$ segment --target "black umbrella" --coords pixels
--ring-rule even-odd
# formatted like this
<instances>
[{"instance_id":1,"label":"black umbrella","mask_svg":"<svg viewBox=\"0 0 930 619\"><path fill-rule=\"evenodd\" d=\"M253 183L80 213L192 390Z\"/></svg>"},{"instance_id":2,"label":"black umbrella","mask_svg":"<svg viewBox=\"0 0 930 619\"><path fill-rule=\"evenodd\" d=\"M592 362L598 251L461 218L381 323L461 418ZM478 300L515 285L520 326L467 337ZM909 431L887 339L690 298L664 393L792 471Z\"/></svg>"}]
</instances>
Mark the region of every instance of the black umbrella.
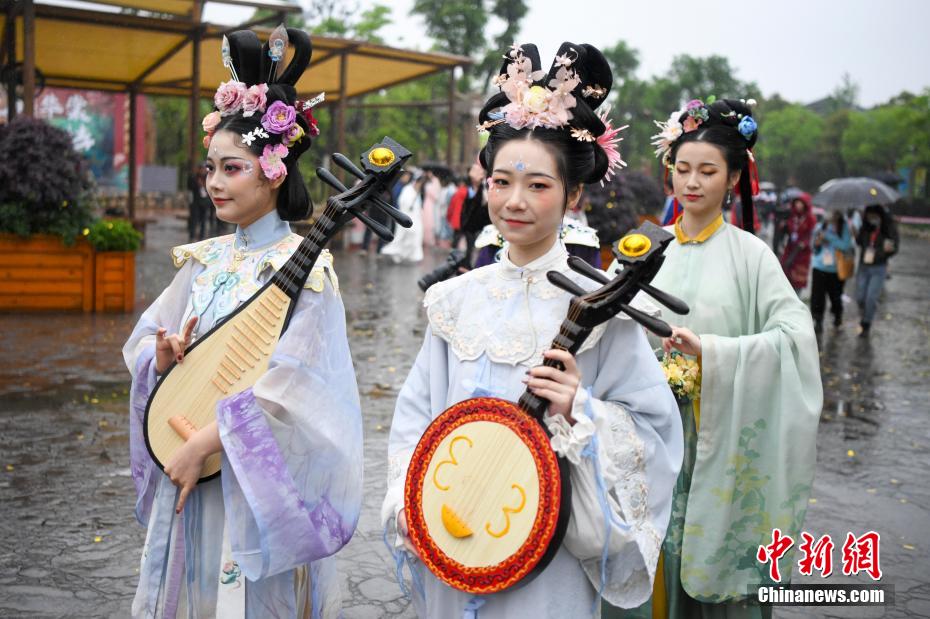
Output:
<instances>
[{"instance_id":1,"label":"black umbrella","mask_svg":"<svg viewBox=\"0 0 930 619\"><path fill-rule=\"evenodd\" d=\"M839 210L864 207L873 204L890 204L900 199L900 194L880 181L866 177L852 177L846 178L833 179L823 184L813 199L813 203L826 209Z\"/></svg>"}]
</instances>

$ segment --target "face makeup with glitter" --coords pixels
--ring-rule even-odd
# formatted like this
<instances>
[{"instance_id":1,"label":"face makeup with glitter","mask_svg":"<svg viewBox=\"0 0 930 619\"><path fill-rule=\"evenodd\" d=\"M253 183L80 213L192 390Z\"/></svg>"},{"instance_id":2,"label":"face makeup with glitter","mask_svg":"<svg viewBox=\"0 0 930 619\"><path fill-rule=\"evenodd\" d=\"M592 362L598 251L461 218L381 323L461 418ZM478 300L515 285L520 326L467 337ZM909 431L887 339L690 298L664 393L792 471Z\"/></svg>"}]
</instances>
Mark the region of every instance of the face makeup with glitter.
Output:
<instances>
[{"instance_id":1,"label":"face makeup with glitter","mask_svg":"<svg viewBox=\"0 0 930 619\"><path fill-rule=\"evenodd\" d=\"M542 144L534 140L513 140L503 144L495 158L496 162L491 172L488 204L491 220L510 245L509 256L514 262L531 260L546 252L555 241L565 208L565 195L562 180L559 175L555 158Z\"/></svg>"},{"instance_id":2,"label":"face makeup with glitter","mask_svg":"<svg viewBox=\"0 0 930 619\"><path fill-rule=\"evenodd\" d=\"M247 226L275 208L276 195L275 190L276 186L269 182L259 172L258 157L246 148L237 144L235 139L237 135L229 131L220 130L214 135L210 145L206 167L207 173L206 188L217 210L217 215L221 220L243 226Z\"/></svg>"}]
</instances>

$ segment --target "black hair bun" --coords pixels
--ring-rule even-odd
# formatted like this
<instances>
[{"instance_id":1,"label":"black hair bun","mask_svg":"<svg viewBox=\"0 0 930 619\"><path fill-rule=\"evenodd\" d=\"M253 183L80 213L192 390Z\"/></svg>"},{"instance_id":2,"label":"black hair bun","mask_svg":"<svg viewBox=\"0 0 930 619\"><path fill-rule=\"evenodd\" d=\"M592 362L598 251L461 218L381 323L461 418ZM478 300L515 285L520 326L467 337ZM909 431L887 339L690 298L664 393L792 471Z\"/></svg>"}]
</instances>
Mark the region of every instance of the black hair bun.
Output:
<instances>
[{"instance_id":1,"label":"black hair bun","mask_svg":"<svg viewBox=\"0 0 930 619\"><path fill-rule=\"evenodd\" d=\"M755 103L750 99L749 101L738 99L717 99L703 106L707 112L708 118L701 123L702 128L714 126L723 126L732 128L741 134L745 142L746 148L752 149L758 139L758 131L755 121L752 117L751 105ZM689 115L689 111L684 111L679 118L679 122L684 122Z\"/></svg>"}]
</instances>

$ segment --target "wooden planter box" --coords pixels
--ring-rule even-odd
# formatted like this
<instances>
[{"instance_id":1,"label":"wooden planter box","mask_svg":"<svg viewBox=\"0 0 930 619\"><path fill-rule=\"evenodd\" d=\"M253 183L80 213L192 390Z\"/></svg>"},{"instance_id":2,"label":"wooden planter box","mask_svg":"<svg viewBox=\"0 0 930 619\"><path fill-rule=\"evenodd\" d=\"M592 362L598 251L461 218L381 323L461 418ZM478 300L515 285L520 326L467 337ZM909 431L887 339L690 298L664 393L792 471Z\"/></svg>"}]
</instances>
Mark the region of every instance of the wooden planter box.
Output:
<instances>
[{"instance_id":1,"label":"wooden planter box","mask_svg":"<svg viewBox=\"0 0 930 619\"><path fill-rule=\"evenodd\" d=\"M0 234L0 311L60 311L65 310L91 312L94 308L94 250L85 240L79 240L69 247L65 246L58 237L47 235L37 235L26 239L10 234Z\"/></svg>"},{"instance_id":2,"label":"wooden planter box","mask_svg":"<svg viewBox=\"0 0 930 619\"><path fill-rule=\"evenodd\" d=\"M135 291L135 252L117 252L95 252L94 302L94 312L130 312L134 309Z\"/></svg>"}]
</instances>

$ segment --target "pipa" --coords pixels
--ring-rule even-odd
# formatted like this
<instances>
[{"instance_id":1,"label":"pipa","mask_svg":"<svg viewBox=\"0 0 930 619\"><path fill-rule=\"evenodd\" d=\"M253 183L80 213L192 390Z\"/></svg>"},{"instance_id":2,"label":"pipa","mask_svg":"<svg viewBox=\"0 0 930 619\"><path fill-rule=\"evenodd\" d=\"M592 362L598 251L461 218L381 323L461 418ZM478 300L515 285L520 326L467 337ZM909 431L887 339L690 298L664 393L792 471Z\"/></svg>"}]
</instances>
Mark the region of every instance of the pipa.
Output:
<instances>
[{"instance_id":1,"label":"pipa","mask_svg":"<svg viewBox=\"0 0 930 619\"><path fill-rule=\"evenodd\" d=\"M361 181L348 190L327 170L320 168L316 171L320 178L341 192L327 200L327 206L290 258L255 294L186 349L183 364L173 363L161 377L150 396L145 412L144 433L147 448L156 464L162 469L192 433L215 420L217 402L250 387L266 372L271 355L287 326L301 291L321 251L336 232L356 216L381 237L389 241L392 237L391 231L364 213L366 206L381 209L401 226L410 227L411 219L379 197L395 180L411 153L392 139L386 137L360 156L364 172L342 156L334 156L334 161ZM220 453L206 459L200 478L202 482L219 475L221 463Z\"/></svg>"}]
</instances>

